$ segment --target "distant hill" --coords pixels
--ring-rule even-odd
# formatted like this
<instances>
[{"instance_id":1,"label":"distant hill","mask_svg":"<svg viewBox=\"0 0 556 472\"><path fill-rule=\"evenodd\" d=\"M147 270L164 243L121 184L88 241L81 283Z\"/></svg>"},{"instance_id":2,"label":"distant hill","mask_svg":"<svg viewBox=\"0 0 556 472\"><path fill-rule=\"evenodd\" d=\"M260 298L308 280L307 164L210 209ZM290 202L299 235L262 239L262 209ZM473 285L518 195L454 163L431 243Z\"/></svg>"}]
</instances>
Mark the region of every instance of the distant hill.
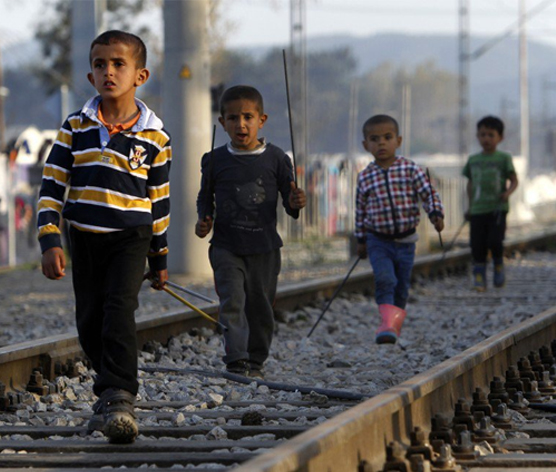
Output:
<instances>
[{"instance_id":1,"label":"distant hill","mask_svg":"<svg viewBox=\"0 0 556 472\"><path fill-rule=\"evenodd\" d=\"M412 68L427 61L433 61L438 68L457 74L458 68L458 48L457 37L444 35L412 36L397 34L379 34L365 37L343 36L338 35L332 36L315 37L308 40L307 47L309 52L345 47L350 48L358 63L358 72L362 73L385 62L389 62L396 66ZM498 44L479 59L471 63L471 103L473 115L492 113L501 113L501 107L505 106L512 112L517 114L519 102L518 65L518 38L509 38ZM555 84L548 81L553 77L554 60L556 53L556 48L530 41L528 50L530 94L530 107L532 115L539 115L542 107L550 112L551 105L556 110ZM18 123L25 119L25 110L29 105L19 106L14 100L16 95L27 95L26 102L30 101L28 85L22 78L23 73L20 69L27 64L40 61L40 50L37 43L35 41L13 45L4 49L2 59L5 70L18 69L17 74L10 75L15 79L5 85L10 88L11 96L6 105L8 109L8 115ZM259 57L269 51L270 47L253 47L240 50ZM37 100L34 100L34 121L41 124L53 121L52 112L43 120L36 114L41 112L36 107ZM488 38L473 38L471 42L471 52L475 50L486 42ZM33 83L33 91L40 84ZM44 95L37 99L44 102Z\"/></svg>"},{"instance_id":2,"label":"distant hill","mask_svg":"<svg viewBox=\"0 0 556 472\"><path fill-rule=\"evenodd\" d=\"M456 36L442 35L411 36L400 34L378 34L365 37L358 37L343 35L316 37L308 39L307 48L309 52L349 47L358 62L358 72L361 73L387 62L410 69L427 61L433 61L438 68L458 74L458 40ZM518 40L516 36L504 40L496 45L481 57L471 62L471 102L473 114L498 113L503 102L515 112L519 103ZM536 42L528 41L528 62L531 108L545 101L542 83L552 77L556 55L556 48ZM488 38L477 37L471 39L471 53L487 42ZM257 57L264 54L269 48L254 47L246 50ZM555 103L550 98L549 103Z\"/></svg>"}]
</instances>

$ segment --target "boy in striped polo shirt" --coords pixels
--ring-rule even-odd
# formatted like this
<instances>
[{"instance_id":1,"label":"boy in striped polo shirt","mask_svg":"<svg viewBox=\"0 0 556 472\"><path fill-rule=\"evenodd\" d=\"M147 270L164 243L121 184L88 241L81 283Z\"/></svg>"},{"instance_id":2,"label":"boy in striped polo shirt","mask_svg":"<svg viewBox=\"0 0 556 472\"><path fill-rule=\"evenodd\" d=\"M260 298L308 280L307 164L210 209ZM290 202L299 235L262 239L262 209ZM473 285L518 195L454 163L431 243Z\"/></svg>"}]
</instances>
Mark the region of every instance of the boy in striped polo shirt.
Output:
<instances>
[{"instance_id":1,"label":"boy in striped polo shirt","mask_svg":"<svg viewBox=\"0 0 556 472\"><path fill-rule=\"evenodd\" d=\"M170 137L159 118L142 102L135 98L136 89L148 80L149 72L146 66L146 48L140 37L121 31L108 31L97 37L91 44L89 80L98 93L77 112L70 114L62 126L44 168L39 200L38 226L42 257L42 270L47 279L58 280L65 276L66 261L61 242L60 224L62 216L69 225L72 278L76 302L76 323L81 346L91 361L96 374L93 390L99 399L93 408L94 414L88 429L102 429L112 443L132 443L138 433L133 406L138 389L137 372L137 342L134 316L147 258L151 275L158 280L153 287L161 289L168 277L166 261L170 203L169 192L169 172L171 160Z\"/></svg>"},{"instance_id":2,"label":"boy in striped polo shirt","mask_svg":"<svg viewBox=\"0 0 556 472\"><path fill-rule=\"evenodd\" d=\"M438 232L443 231L443 208L437 193L421 168L409 159L395 154L402 141L396 120L388 115L377 115L368 119L363 126L364 148L376 158L358 176L357 181L355 235L358 240L358 255L362 258L369 257L373 270L375 282L375 297L383 321L376 333L376 343L395 343L400 334L402 324L406 314L405 308L408 297L411 273L414 261L415 245L418 238L416 228L419 222L419 197L423 202L423 207Z\"/></svg>"}]
</instances>

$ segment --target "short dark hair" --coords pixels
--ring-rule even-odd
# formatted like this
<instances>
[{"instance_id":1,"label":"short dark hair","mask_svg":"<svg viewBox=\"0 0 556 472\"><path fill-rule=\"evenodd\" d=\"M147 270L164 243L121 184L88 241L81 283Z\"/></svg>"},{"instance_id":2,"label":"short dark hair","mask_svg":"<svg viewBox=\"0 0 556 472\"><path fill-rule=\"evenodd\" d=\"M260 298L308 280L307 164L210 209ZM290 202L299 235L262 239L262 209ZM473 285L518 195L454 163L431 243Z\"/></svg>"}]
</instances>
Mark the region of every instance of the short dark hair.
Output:
<instances>
[{"instance_id":1,"label":"short dark hair","mask_svg":"<svg viewBox=\"0 0 556 472\"><path fill-rule=\"evenodd\" d=\"M382 114L378 114L380 115L375 115L366 120L363 125L362 130L364 138L368 137L367 136L368 129L373 126L380 124L384 124L389 123L393 125L395 129L396 137L399 133L399 126L397 121L392 117L388 115Z\"/></svg>"},{"instance_id":2,"label":"short dark hair","mask_svg":"<svg viewBox=\"0 0 556 472\"><path fill-rule=\"evenodd\" d=\"M243 85L238 85L226 89L223 93L220 100L220 113L222 117L224 117L226 104L233 101L243 99L254 102L260 114L264 114L264 107L262 95L260 93L257 89L251 86Z\"/></svg>"},{"instance_id":3,"label":"short dark hair","mask_svg":"<svg viewBox=\"0 0 556 472\"><path fill-rule=\"evenodd\" d=\"M490 115L485 117L478 121L477 126L477 131L482 127L493 130L497 131L500 136L504 136L504 125L503 121L499 118L495 116Z\"/></svg>"},{"instance_id":4,"label":"short dark hair","mask_svg":"<svg viewBox=\"0 0 556 472\"><path fill-rule=\"evenodd\" d=\"M141 69L146 67L147 59L147 51L144 42L137 36L131 33L118 30L111 30L103 33L93 40L91 44L89 56L89 63L92 64L92 50L95 45L108 45L117 43L121 43L129 46L134 49L134 56L136 63L136 68Z\"/></svg>"}]
</instances>

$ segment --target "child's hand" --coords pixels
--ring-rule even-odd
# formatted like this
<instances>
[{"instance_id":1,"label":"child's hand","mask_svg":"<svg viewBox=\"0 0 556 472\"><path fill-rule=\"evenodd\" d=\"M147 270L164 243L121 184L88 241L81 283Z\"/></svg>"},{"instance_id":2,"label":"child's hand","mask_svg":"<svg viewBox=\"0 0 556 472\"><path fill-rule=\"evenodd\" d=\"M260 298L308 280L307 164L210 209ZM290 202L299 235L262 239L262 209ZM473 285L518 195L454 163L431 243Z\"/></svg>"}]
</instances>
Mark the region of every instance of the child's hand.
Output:
<instances>
[{"instance_id":1,"label":"child's hand","mask_svg":"<svg viewBox=\"0 0 556 472\"><path fill-rule=\"evenodd\" d=\"M434 216L430 218L431 223L433 224L437 232L441 232L444 228L444 219L438 216Z\"/></svg>"},{"instance_id":2,"label":"child's hand","mask_svg":"<svg viewBox=\"0 0 556 472\"><path fill-rule=\"evenodd\" d=\"M64 253L61 247L54 247L49 249L42 254L42 271L45 276L50 279L55 280L59 280L65 276L65 270L66 262Z\"/></svg>"},{"instance_id":3,"label":"child's hand","mask_svg":"<svg viewBox=\"0 0 556 472\"><path fill-rule=\"evenodd\" d=\"M165 270L158 270L150 273L153 275L153 279L151 285L151 287L157 290L163 290L163 288L165 284L169 277L168 278L168 273L167 269L163 269Z\"/></svg>"},{"instance_id":4,"label":"child's hand","mask_svg":"<svg viewBox=\"0 0 556 472\"><path fill-rule=\"evenodd\" d=\"M367 258L367 249L366 244L358 243L357 246L357 253L360 258L365 259Z\"/></svg>"},{"instance_id":5,"label":"child's hand","mask_svg":"<svg viewBox=\"0 0 556 472\"><path fill-rule=\"evenodd\" d=\"M500 196L500 200L503 202L507 202L509 199L510 194L506 191L507 192L503 192Z\"/></svg>"},{"instance_id":6,"label":"child's hand","mask_svg":"<svg viewBox=\"0 0 556 472\"><path fill-rule=\"evenodd\" d=\"M157 290L162 290L165 284L168 279L168 273L167 268L163 270L159 270L155 271L150 270L143 275L143 280L149 280L151 283L151 287Z\"/></svg>"},{"instance_id":7,"label":"child's hand","mask_svg":"<svg viewBox=\"0 0 556 472\"><path fill-rule=\"evenodd\" d=\"M304 191L300 188L296 187L295 181L290 182L291 190L289 197L289 204L292 209L303 209L306 205L306 196Z\"/></svg>"},{"instance_id":8,"label":"child's hand","mask_svg":"<svg viewBox=\"0 0 556 472\"><path fill-rule=\"evenodd\" d=\"M207 216L202 220L198 220L195 226L195 233L199 238L203 238L207 236L210 232L212 230L213 222L211 217Z\"/></svg>"}]
</instances>

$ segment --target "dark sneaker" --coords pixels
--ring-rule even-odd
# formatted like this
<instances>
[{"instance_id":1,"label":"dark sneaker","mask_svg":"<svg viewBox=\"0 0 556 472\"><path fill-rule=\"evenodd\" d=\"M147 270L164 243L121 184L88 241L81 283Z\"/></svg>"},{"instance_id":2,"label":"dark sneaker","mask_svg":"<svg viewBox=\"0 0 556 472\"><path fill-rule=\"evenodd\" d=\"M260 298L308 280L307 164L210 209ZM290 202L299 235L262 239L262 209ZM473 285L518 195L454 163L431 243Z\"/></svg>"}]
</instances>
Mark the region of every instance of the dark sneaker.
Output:
<instances>
[{"instance_id":1,"label":"dark sneaker","mask_svg":"<svg viewBox=\"0 0 556 472\"><path fill-rule=\"evenodd\" d=\"M494 286L498 288L504 287L505 283L505 276L504 265L502 264L495 264L494 269Z\"/></svg>"},{"instance_id":2,"label":"dark sneaker","mask_svg":"<svg viewBox=\"0 0 556 472\"><path fill-rule=\"evenodd\" d=\"M101 396L103 403L104 421L103 432L108 438L110 443L116 443L125 444L134 442L138 434L138 428L136 422L136 416L134 410L135 395L124 390L111 388L104 391Z\"/></svg>"},{"instance_id":3,"label":"dark sneaker","mask_svg":"<svg viewBox=\"0 0 556 472\"><path fill-rule=\"evenodd\" d=\"M247 361L245 360L238 360L227 364L226 367L226 371L230 373L238 375L247 376L249 372L249 365Z\"/></svg>"},{"instance_id":4,"label":"dark sneaker","mask_svg":"<svg viewBox=\"0 0 556 472\"><path fill-rule=\"evenodd\" d=\"M257 363L250 363L249 368L248 376L252 378L264 380L264 375L262 369L262 365L261 365Z\"/></svg>"},{"instance_id":5,"label":"dark sneaker","mask_svg":"<svg viewBox=\"0 0 556 472\"><path fill-rule=\"evenodd\" d=\"M93 414L89 420L87 427L87 432L91 433L95 431L102 431L104 426L103 403L100 398L93 404L92 408Z\"/></svg>"}]
</instances>

